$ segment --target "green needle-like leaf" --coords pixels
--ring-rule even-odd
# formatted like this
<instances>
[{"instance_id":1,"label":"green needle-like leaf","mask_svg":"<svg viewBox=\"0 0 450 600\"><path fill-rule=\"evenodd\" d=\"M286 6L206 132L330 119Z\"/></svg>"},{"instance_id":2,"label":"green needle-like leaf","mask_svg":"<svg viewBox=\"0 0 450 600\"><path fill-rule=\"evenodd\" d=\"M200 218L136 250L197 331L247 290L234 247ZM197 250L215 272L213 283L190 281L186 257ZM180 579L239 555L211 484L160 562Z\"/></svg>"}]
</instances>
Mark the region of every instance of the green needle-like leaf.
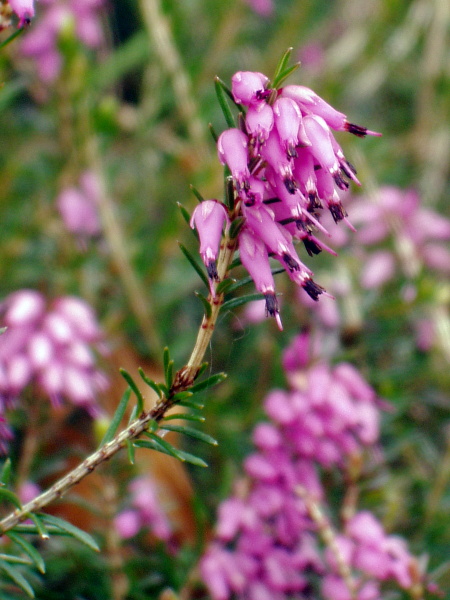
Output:
<instances>
[{"instance_id":1,"label":"green needle-like leaf","mask_svg":"<svg viewBox=\"0 0 450 600\"><path fill-rule=\"evenodd\" d=\"M197 189L198 188L194 187L191 183L190 188L191 190L196 197L199 202L203 202L204 200L203 196L202 195Z\"/></svg>"},{"instance_id":2,"label":"green needle-like leaf","mask_svg":"<svg viewBox=\"0 0 450 600\"><path fill-rule=\"evenodd\" d=\"M20 546L24 553L28 555L28 556L36 567L41 573L45 573L45 564L43 559L39 553L34 546L25 540L24 540L22 536L17 533L13 531L8 531L6 534L13 542Z\"/></svg>"},{"instance_id":3,"label":"green needle-like leaf","mask_svg":"<svg viewBox=\"0 0 450 600\"><path fill-rule=\"evenodd\" d=\"M284 53L281 58L275 70L271 87L277 87L276 82L282 72L284 72L286 68L293 50L293 47L289 47Z\"/></svg>"},{"instance_id":4,"label":"green needle-like leaf","mask_svg":"<svg viewBox=\"0 0 450 600\"><path fill-rule=\"evenodd\" d=\"M17 568L13 567L3 560L0 560L0 570L3 570L8 576L12 580L30 597L33 598L35 597L34 591L28 582L18 570Z\"/></svg>"},{"instance_id":5,"label":"green needle-like leaf","mask_svg":"<svg viewBox=\"0 0 450 600\"><path fill-rule=\"evenodd\" d=\"M100 447L111 441L114 437L119 427L127 407L131 394L131 390L129 387L124 393L118 406L111 422L100 444Z\"/></svg>"},{"instance_id":6,"label":"green needle-like leaf","mask_svg":"<svg viewBox=\"0 0 450 600\"><path fill-rule=\"evenodd\" d=\"M162 398L162 392L158 384L153 380L146 376L146 375L141 367L139 367L138 370L139 374L145 383L155 391L159 398Z\"/></svg>"},{"instance_id":7,"label":"green needle-like leaf","mask_svg":"<svg viewBox=\"0 0 450 600\"><path fill-rule=\"evenodd\" d=\"M202 303L204 309L205 315L205 316L208 320L211 316L212 312L212 308L210 303L204 295L198 292L195 292L195 294L199 299Z\"/></svg>"},{"instance_id":8,"label":"green needle-like leaf","mask_svg":"<svg viewBox=\"0 0 450 600\"><path fill-rule=\"evenodd\" d=\"M300 67L300 63L297 63L292 66L284 70L279 76L274 83L274 87L279 88L284 81L295 71Z\"/></svg>"},{"instance_id":9,"label":"green needle-like leaf","mask_svg":"<svg viewBox=\"0 0 450 600\"><path fill-rule=\"evenodd\" d=\"M183 253L195 270L207 287L209 287L209 283L208 278L204 270L197 261L187 249L183 244L179 243L180 248Z\"/></svg>"},{"instance_id":10,"label":"green needle-like leaf","mask_svg":"<svg viewBox=\"0 0 450 600\"><path fill-rule=\"evenodd\" d=\"M133 443L129 440L126 440L127 453L128 459L131 465L135 465L135 447Z\"/></svg>"},{"instance_id":11,"label":"green needle-like leaf","mask_svg":"<svg viewBox=\"0 0 450 600\"><path fill-rule=\"evenodd\" d=\"M4 462L1 469L0 474L0 484L7 485L9 484L11 473L11 462L10 458L7 458Z\"/></svg>"},{"instance_id":12,"label":"green needle-like leaf","mask_svg":"<svg viewBox=\"0 0 450 600\"><path fill-rule=\"evenodd\" d=\"M187 399L193 396L193 393L190 391L183 391L175 394L171 397L172 400L177 402L183 400Z\"/></svg>"},{"instance_id":13,"label":"green needle-like leaf","mask_svg":"<svg viewBox=\"0 0 450 600\"><path fill-rule=\"evenodd\" d=\"M229 104L230 93L226 85L220 78L216 77L214 82L216 94L221 108L226 122L228 127L232 128L237 127Z\"/></svg>"},{"instance_id":14,"label":"green needle-like leaf","mask_svg":"<svg viewBox=\"0 0 450 600\"><path fill-rule=\"evenodd\" d=\"M17 495L10 490L4 487L0 487L0 501L4 501L12 503L16 508L21 509L22 507L20 500Z\"/></svg>"},{"instance_id":15,"label":"green needle-like leaf","mask_svg":"<svg viewBox=\"0 0 450 600\"><path fill-rule=\"evenodd\" d=\"M46 540L50 538L49 532L45 526L42 520L36 514L32 513L28 513L28 518L32 520L36 528L36 532L42 540ZM18 525L17 527L13 529L18 531Z\"/></svg>"},{"instance_id":16,"label":"green needle-like leaf","mask_svg":"<svg viewBox=\"0 0 450 600\"><path fill-rule=\"evenodd\" d=\"M201 410L204 408L204 404L193 400L185 399L187 400L181 400L177 402L178 405L183 406L190 408L196 409L197 410Z\"/></svg>"},{"instance_id":17,"label":"green needle-like leaf","mask_svg":"<svg viewBox=\"0 0 450 600\"><path fill-rule=\"evenodd\" d=\"M164 417L161 421L180 420L185 420L203 423L206 420L204 416L190 413L181 413L177 414L171 414Z\"/></svg>"},{"instance_id":18,"label":"green needle-like leaf","mask_svg":"<svg viewBox=\"0 0 450 600\"><path fill-rule=\"evenodd\" d=\"M61 518L46 514L40 513L39 515L43 520L47 524L57 527L93 550L98 552L100 549L97 543L93 537L89 534Z\"/></svg>"},{"instance_id":19,"label":"green needle-like leaf","mask_svg":"<svg viewBox=\"0 0 450 600\"><path fill-rule=\"evenodd\" d=\"M208 388L216 385L222 382L227 377L226 373L221 372L211 376L207 379L196 384L191 388L191 392L196 393Z\"/></svg>"},{"instance_id":20,"label":"green needle-like leaf","mask_svg":"<svg viewBox=\"0 0 450 600\"><path fill-rule=\"evenodd\" d=\"M190 225L190 221L191 217L189 213L185 207L179 202L177 202L177 205L180 210L181 214L182 214L183 218L188 225ZM193 230L194 232L196 231L194 230Z\"/></svg>"},{"instance_id":21,"label":"green needle-like leaf","mask_svg":"<svg viewBox=\"0 0 450 600\"><path fill-rule=\"evenodd\" d=\"M161 426L161 430L162 429L175 432L189 436L215 446L219 445L218 444L217 440L205 433L196 429L181 425L165 425L165 424Z\"/></svg>"},{"instance_id":22,"label":"green needle-like leaf","mask_svg":"<svg viewBox=\"0 0 450 600\"><path fill-rule=\"evenodd\" d=\"M121 374L135 394L137 398L137 414L140 415L144 410L144 399L139 389L131 376L125 369L121 368L119 370Z\"/></svg>"},{"instance_id":23,"label":"green needle-like leaf","mask_svg":"<svg viewBox=\"0 0 450 600\"><path fill-rule=\"evenodd\" d=\"M238 298L234 298L228 301L224 302L221 308L221 311L230 310L236 308L245 304L252 301L264 299L264 295L260 293L256 293L254 294L246 295Z\"/></svg>"}]
</instances>

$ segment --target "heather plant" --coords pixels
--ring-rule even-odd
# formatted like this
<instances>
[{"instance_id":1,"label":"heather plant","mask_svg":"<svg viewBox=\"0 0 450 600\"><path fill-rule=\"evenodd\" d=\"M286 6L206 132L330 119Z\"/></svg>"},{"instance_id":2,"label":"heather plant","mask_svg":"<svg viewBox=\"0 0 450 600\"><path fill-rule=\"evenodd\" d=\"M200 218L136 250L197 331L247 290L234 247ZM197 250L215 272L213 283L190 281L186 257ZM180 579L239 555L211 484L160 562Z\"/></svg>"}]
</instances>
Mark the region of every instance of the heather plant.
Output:
<instances>
[{"instance_id":1,"label":"heather plant","mask_svg":"<svg viewBox=\"0 0 450 600\"><path fill-rule=\"evenodd\" d=\"M260 600L306 598L376 600L443 597L448 586L448 362L449 358L448 257L449 221L442 213L448 174L445 39L448 16L442 3L338 2L216 2L213 9L199 3L122 2L13 0L0 2L0 94L2 195L0 381L1 517L0 598L64 598Z\"/></svg>"}]
</instances>

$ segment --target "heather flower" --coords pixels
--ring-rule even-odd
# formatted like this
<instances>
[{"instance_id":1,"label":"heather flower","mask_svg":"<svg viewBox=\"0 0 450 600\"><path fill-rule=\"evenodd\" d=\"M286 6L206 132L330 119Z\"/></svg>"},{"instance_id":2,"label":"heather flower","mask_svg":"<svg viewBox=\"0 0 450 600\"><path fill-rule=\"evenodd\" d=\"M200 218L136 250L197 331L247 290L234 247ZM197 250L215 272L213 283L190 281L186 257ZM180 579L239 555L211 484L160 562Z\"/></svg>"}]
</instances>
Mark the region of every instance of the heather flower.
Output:
<instances>
[{"instance_id":1,"label":"heather flower","mask_svg":"<svg viewBox=\"0 0 450 600\"><path fill-rule=\"evenodd\" d=\"M158 494L155 485L149 477L139 477L129 484L129 489L131 496L130 507L119 512L115 519L115 527L120 536L124 539L128 539L134 536L142 530L147 529L157 538L164 541L168 541L172 534L172 528L158 498Z\"/></svg>"},{"instance_id":2,"label":"heather flower","mask_svg":"<svg viewBox=\"0 0 450 600\"><path fill-rule=\"evenodd\" d=\"M66 0L62 3L58 0L42 0L42 13L32 29L27 32L22 42L21 49L24 55L35 59L39 77L46 83L52 82L59 74L62 64L62 58L58 46L59 39L65 29L73 27L76 38L83 44L90 48L97 48L101 45L103 38L102 30L99 18L99 12L104 4L104 0ZM17 2L26 0L14 0Z\"/></svg>"},{"instance_id":3,"label":"heather flower","mask_svg":"<svg viewBox=\"0 0 450 600\"><path fill-rule=\"evenodd\" d=\"M88 239L98 236L101 232L101 225L97 209L97 204L99 196L99 191L96 179L94 174L87 171L80 177L80 187L69 187L62 190L57 199L57 205L65 226L68 231L76 236L82 246L85 246Z\"/></svg>"},{"instance_id":4,"label":"heather flower","mask_svg":"<svg viewBox=\"0 0 450 600\"><path fill-rule=\"evenodd\" d=\"M335 222L344 221L351 227L337 190L347 190L350 180L359 185L354 167L346 160L341 147L334 138L330 128L350 132L360 137L379 134L348 122L346 115L333 108L311 90L303 86L287 86L277 90L271 89L269 79L261 73L239 71L232 78L232 94L236 103L243 106L244 119L240 124L241 129L231 128L220 134L217 143L218 155L221 163L228 166L234 182L235 197L232 218L243 218L245 223L238 236L238 244L244 257L243 264L249 271L257 287L266 297L266 312L277 319L280 327L279 309L272 281L268 274L269 256L273 256L285 269L290 279L303 289L315 302L326 290L313 281L311 270L303 264L296 252L294 241L301 240L310 256L325 250L333 254L333 250L314 234L318 231L329 234L321 222L324 207L328 208ZM257 267L251 260L257 256ZM261 267L263 275L257 275Z\"/></svg>"},{"instance_id":5,"label":"heather flower","mask_svg":"<svg viewBox=\"0 0 450 600\"><path fill-rule=\"evenodd\" d=\"M34 0L8 0L10 6L19 18L18 26L21 27L28 24L34 16Z\"/></svg>"},{"instance_id":6,"label":"heather flower","mask_svg":"<svg viewBox=\"0 0 450 600\"><path fill-rule=\"evenodd\" d=\"M200 238L200 254L207 270L211 283L211 293L214 295L214 289L212 286L212 282L218 280L218 275L216 265L216 260L219 249L224 224L230 222L226 210L222 204L216 200L205 200L198 205L194 211L191 218L190 224L192 228L196 228Z\"/></svg>"},{"instance_id":7,"label":"heather flower","mask_svg":"<svg viewBox=\"0 0 450 600\"><path fill-rule=\"evenodd\" d=\"M53 404L57 405L64 399L95 413L97 409L96 404L96 395L107 387L107 380L104 374L97 369L95 353L105 351L102 332L98 325L92 308L82 300L74 297L60 297L49 305L41 293L31 290L22 290L9 295L0 306L1 322L7 329L0 337L0 413L12 406L29 384L42 394L49 397Z\"/></svg>"},{"instance_id":8,"label":"heather flower","mask_svg":"<svg viewBox=\"0 0 450 600\"><path fill-rule=\"evenodd\" d=\"M264 405L269 421L256 425L252 438L256 449L244 461L245 478L236 482L234 493L220 504L214 536L200 562L200 574L214 600L246 599L295 600L313 595L317 579L323 596L327 600L380 600L380 583L389 580L408 590L413 584L411 566L415 563L402 539L386 534L383 527L369 511L357 512L346 522L342 532L334 534L330 525L329 535L333 537L333 543L327 542L325 552L320 551L317 527L310 510L310 502L321 503L325 496L320 477L321 472L345 468L348 460L377 443L379 402L374 391L353 366L345 362L332 366L316 360L315 341L306 333L295 338L283 355L283 364L291 386L289 390L273 390L267 397ZM307 491L308 503L298 492L300 488Z\"/></svg>"}]
</instances>

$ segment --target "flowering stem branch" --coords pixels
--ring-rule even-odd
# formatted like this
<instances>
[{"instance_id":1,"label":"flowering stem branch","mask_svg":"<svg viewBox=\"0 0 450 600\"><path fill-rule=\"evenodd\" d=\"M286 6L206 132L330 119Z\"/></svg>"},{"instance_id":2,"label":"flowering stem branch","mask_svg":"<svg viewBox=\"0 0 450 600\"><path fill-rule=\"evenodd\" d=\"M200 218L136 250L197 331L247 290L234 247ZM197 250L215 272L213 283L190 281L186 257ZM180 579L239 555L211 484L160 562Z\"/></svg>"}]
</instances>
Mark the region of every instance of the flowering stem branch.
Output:
<instances>
[{"instance_id":1,"label":"flowering stem branch","mask_svg":"<svg viewBox=\"0 0 450 600\"><path fill-rule=\"evenodd\" d=\"M215 298L211 298L211 315L203 318L194 348L187 364L176 373L174 381L168 397L163 396L150 411L144 412L113 439L101 447L75 468L44 492L31 501L24 505L21 509L17 509L0 521L0 536L28 518L30 513L35 513L54 501L60 498L70 489L93 471L101 464L112 457L130 441L138 438L148 427L150 421L159 422L176 402L172 398L175 393L189 389L192 385L199 370L206 350L210 342L221 306L223 302L223 294L218 294ZM217 262L217 270L220 282L224 279L233 257L237 241L225 236Z\"/></svg>"},{"instance_id":2,"label":"flowering stem branch","mask_svg":"<svg viewBox=\"0 0 450 600\"><path fill-rule=\"evenodd\" d=\"M195 345L188 362L185 366L176 373L171 391L174 393L188 389L193 383L201 366L206 350L210 342L215 326L224 298L224 294L217 294L215 297L209 296L211 307L211 314L204 316L198 333ZM217 261L217 270L219 281L223 281L226 275L234 255L238 239L225 236L221 248Z\"/></svg>"}]
</instances>

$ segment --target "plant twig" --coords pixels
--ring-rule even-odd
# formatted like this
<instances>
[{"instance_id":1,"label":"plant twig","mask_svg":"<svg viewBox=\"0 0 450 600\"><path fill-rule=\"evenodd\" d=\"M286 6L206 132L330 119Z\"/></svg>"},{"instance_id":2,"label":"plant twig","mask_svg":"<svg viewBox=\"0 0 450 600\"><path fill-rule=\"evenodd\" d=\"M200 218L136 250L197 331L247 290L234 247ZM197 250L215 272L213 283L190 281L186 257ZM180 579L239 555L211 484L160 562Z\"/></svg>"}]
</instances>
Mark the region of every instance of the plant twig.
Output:
<instances>
[{"instance_id":1,"label":"plant twig","mask_svg":"<svg viewBox=\"0 0 450 600\"><path fill-rule=\"evenodd\" d=\"M46 506L61 497L75 485L92 472L101 464L109 459L124 447L128 441L137 439L148 427L150 421L159 422L176 402L171 398L175 393L189 389L193 383L201 365L204 354L210 342L221 306L223 302L223 293L211 299L212 309L210 317L202 320L195 345L187 364L175 374L175 378L168 397L162 397L150 411L144 412L112 440L101 447L70 472L33 500L24 505L21 509L17 509L0 521L0 536L29 517L30 513L38 512ZM217 260L217 269L220 282L225 277L233 257L236 244L236 240L231 240L226 236Z\"/></svg>"}]
</instances>

